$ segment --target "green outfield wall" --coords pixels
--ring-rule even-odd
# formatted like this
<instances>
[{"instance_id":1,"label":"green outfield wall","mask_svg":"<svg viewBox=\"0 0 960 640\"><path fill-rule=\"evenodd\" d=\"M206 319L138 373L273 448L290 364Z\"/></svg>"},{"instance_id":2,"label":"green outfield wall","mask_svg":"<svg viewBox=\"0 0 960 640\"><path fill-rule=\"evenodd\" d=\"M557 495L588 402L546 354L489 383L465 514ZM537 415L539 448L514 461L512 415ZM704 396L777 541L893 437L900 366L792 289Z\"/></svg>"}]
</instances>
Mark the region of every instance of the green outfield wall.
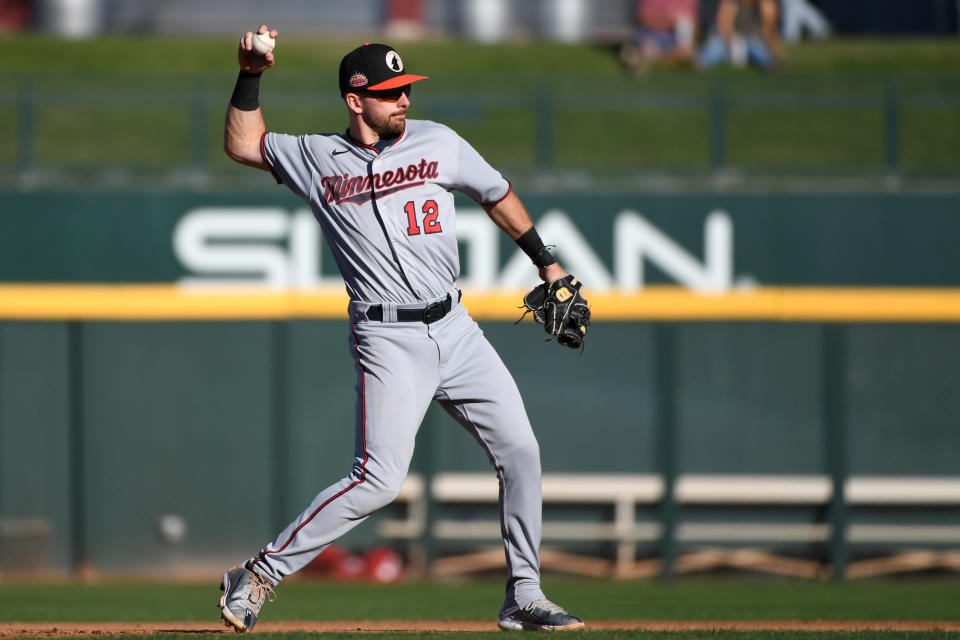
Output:
<instances>
[{"instance_id":1,"label":"green outfield wall","mask_svg":"<svg viewBox=\"0 0 960 640\"><path fill-rule=\"evenodd\" d=\"M235 562L258 549L319 490L350 472L353 448L354 374L342 297L322 245L301 205L280 190L252 194L140 192L2 192L0 247L0 521L7 523L0 561L66 568L85 562L108 572L211 559ZM960 194L738 194L525 196L531 213L566 265L590 284L597 311L628 307L629 314L599 313L582 355L545 342L534 324L512 325L514 309L491 311L499 296L532 283L530 270L466 202L459 220L468 304L516 377L541 445L545 472L783 473L832 475L956 475L960 469L956 362L960 361L960 263L955 257L960 228ZM166 294L119 317L109 302L122 303L122 287L151 284L187 288L239 282L273 291L325 291L320 311L258 311L258 297L229 317L191 316L193 307ZM440 411L428 413L412 467L432 471L488 469L486 456L468 435ZM184 544L167 547L156 534L159 516L181 515L190 527ZM704 313L666 304L659 295L689 295L712 305ZM749 306L750 299L772 289L784 302L779 314ZM883 304L863 312L847 305L874 290L886 291ZM347 544L371 544L375 529L366 523L346 539ZM812 289L803 317L790 315L790 300ZM35 546L9 533L25 523L37 529ZM119 296L93 299L92 282ZM919 291L925 303L910 308Z\"/></svg>"},{"instance_id":2,"label":"green outfield wall","mask_svg":"<svg viewBox=\"0 0 960 640\"><path fill-rule=\"evenodd\" d=\"M956 238L960 233L960 193L915 194L851 193L811 194L567 194L560 196L520 193L559 254L593 272L595 284L633 289L642 284L695 284L701 271L716 291L755 284L835 286L960 286L960 263L955 258ZM327 278L340 282L304 203L278 186L253 192L83 191L48 192L0 191L3 231L0 235L0 282L174 282L186 279L248 281L295 287L312 286ZM499 236L474 204L464 200L458 213L458 232L464 251L464 277L483 277L482 286L515 285L506 269L517 248ZM663 270L678 263L661 257L672 249L684 249L693 264L687 281ZM711 241L723 265L712 262L704 249ZM224 250L240 246L262 251L225 255ZM637 255L645 256L644 276L639 283ZM218 251L201 245L219 245Z\"/></svg>"}]
</instances>

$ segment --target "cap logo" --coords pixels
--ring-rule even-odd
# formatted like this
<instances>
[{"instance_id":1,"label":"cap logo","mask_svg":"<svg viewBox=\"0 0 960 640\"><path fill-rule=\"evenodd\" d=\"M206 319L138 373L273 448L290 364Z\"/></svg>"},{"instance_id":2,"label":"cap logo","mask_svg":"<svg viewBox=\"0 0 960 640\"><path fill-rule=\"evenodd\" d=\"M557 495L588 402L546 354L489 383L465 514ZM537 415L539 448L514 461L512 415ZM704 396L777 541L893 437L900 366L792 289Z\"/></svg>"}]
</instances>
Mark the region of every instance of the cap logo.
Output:
<instances>
[{"instance_id":1,"label":"cap logo","mask_svg":"<svg viewBox=\"0 0 960 640\"><path fill-rule=\"evenodd\" d=\"M363 87L368 84L368 78L363 74L358 72L353 74L350 79L349 82L350 87L355 88Z\"/></svg>"},{"instance_id":2,"label":"cap logo","mask_svg":"<svg viewBox=\"0 0 960 640\"><path fill-rule=\"evenodd\" d=\"M390 50L386 55L386 64L391 70L395 72L399 72L403 71L403 64L399 56L396 51Z\"/></svg>"}]
</instances>

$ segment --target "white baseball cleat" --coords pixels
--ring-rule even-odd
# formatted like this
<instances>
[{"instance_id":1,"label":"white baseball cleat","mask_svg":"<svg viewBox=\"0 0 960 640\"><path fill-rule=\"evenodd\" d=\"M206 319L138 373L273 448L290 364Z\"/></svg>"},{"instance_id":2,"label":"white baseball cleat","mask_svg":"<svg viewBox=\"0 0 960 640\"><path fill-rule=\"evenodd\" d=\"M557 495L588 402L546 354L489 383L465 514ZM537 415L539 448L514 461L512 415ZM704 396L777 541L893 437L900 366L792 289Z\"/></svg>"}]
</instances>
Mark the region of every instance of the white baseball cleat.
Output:
<instances>
[{"instance_id":1,"label":"white baseball cleat","mask_svg":"<svg viewBox=\"0 0 960 640\"><path fill-rule=\"evenodd\" d=\"M230 627L239 632L251 631L254 627L261 608L266 600L275 600L276 596L271 584L259 575L243 567L235 567L224 573L221 589L225 592L218 602L224 622Z\"/></svg>"},{"instance_id":2,"label":"white baseball cleat","mask_svg":"<svg viewBox=\"0 0 960 640\"><path fill-rule=\"evenodd\" d=\"M517 608L507 613L501 614L498 624L501 630L515 631L534 630L563 631L583 630L585 626L582 619L568 613L557 605L545 599L539 599L522 608Z\"/></svg>"}]
</instances>

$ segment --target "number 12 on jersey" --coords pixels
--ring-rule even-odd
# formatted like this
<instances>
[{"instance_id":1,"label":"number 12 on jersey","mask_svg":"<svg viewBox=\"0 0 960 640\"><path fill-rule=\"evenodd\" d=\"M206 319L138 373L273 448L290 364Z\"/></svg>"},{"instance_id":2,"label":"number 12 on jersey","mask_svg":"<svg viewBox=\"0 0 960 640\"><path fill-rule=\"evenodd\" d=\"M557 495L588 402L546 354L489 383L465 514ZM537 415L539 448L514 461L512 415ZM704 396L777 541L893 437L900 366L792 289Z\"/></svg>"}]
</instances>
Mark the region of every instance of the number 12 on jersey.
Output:
<instances>
[{"instance_id":1,"label":"number 12 on jersey","mask_svg":"<svg viewBox=\"0 0 960 640\"><path fill-rule=\"evenodd\" d=\"M441 225L437 221L439 212L437 203L433 200L428 200L422 205L421 212L424 214L422 220L423 232L427 234L437 233L442 231ZM417 225L418 219L418 213L414 201L410 201L403 207L407 215L408 227L408 235L419 235L421 232L421 227Z\"/></svg>"}]
</instances>

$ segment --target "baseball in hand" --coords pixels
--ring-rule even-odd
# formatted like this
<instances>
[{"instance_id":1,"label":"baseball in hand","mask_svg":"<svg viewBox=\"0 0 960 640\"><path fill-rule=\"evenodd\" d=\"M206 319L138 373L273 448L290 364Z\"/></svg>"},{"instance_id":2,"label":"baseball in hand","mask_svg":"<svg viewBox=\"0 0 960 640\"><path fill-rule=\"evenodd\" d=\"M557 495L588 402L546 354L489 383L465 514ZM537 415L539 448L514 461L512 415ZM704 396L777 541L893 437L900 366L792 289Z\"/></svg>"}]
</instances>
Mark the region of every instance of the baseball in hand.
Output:
<instances>
[{"instance_id":1,"label":"baseball in hand","mask_svg":"<svg viewBox=\"0 0 960 640\"><path fill-rule=\"evenodd\" d=\"M263 34L257 33L254 34L252 40L252 47L254 52L260 55L264 55L274 49L276 41L275 38L270 37L269 32Z\"/></svg>"}]
</instances>

